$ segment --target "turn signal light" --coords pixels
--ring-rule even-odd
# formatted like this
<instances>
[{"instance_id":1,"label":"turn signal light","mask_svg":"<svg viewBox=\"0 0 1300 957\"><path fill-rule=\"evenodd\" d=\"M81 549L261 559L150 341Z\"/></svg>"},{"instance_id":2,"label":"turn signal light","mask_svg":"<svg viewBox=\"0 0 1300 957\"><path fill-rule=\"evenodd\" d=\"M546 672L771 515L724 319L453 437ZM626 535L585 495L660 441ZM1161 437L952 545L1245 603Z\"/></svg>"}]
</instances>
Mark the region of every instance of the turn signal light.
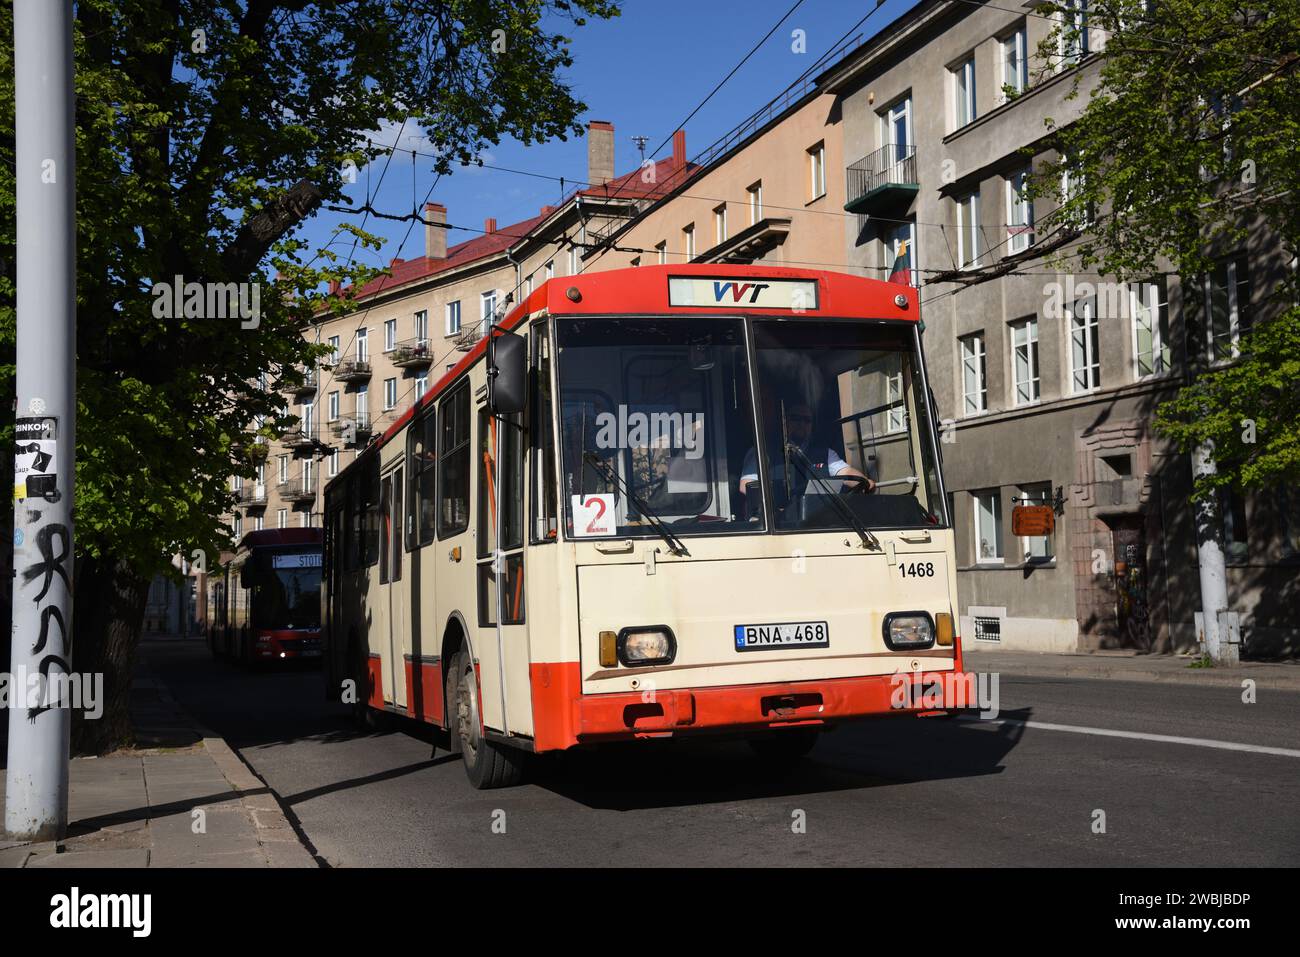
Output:
<instances>
[{"instance_id":1,"label":"turn signal light","mask_svg":"<svg viewBox=\"0 0 1300 957\"><path fill-rule=\"evenodd\" d=\"M599 636L599 662L602 667L616 667L618 663L617 648L617 634L612 631L600 631Z\"/></svg>"},{"instance_id":2,"label":"turn signal light","mask_svg":"<svg viewBox=\"0 0 1300 957\"><path fill-rule=\"evenodd\" d=\"M936 645L944 647L953 647L955 633L953 619L951 613L937 613L936 618Z\"/></svg>"}]
</instances>

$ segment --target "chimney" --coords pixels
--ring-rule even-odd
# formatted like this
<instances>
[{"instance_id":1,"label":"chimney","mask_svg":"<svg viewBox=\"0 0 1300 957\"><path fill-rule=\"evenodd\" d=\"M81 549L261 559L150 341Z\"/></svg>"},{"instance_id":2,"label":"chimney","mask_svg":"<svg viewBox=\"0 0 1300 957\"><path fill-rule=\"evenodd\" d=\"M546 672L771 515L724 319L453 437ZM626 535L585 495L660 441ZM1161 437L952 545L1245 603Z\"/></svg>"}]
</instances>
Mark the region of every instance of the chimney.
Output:
<instances>
[{"instance_id":1,"label":"chimney","mask_svg":"<svg viewBox=\"0 0 1300 957\"><path fill-rule=\"evenodd\" d=\"M593 186L603 185L613 179L615 174L614 124L605 121L593 120L588 123L587 133L588 143L588 181Z\"/></svg>"},{"instance_id":2,"label":"chimney","mask_svg":"<svg viewBox=\"0 0 1300 957\"><path fill-rule=\"evenodd\" d=\"M495 218L486 218L485 221L484 230L485 234L494 234L497 230L497 222Z\"/></svg>"},{"instance_id":3,"label":"chimney","mask_svg":"<svg viewBox=\"0 0 1300 957\"><path fill-rule=\"evenodd\" d=\"M425 204L423 217L426 221L425 230L425 237L426 257L432 260L442 260L447 258L447 230L445 226L447 213L446 207L441 204L429 202ZM429 225L435 223L442 225Z\"/></svg>"},{"instance_id":4,"label":"chimney","mask_svg":"<svg viewBox=\"0 0 1300 957\"><path fill-rule=\"evenodd\" d=\"M341 284L340 280L330 280L328 284L329 294L332 296L337 296L340 290Z\"/></svg>"},{"instance_id":5,"label":"chimney","mask_svg":"<svg viewBox=\"0 0 1300 957\"><path fill-rule=\"evenodd\" d=\"M684 170L686 163L686 136L684 130L677 130L673 136L672 143L673 173L678 175Z\"/></svg>"}]
</instances>

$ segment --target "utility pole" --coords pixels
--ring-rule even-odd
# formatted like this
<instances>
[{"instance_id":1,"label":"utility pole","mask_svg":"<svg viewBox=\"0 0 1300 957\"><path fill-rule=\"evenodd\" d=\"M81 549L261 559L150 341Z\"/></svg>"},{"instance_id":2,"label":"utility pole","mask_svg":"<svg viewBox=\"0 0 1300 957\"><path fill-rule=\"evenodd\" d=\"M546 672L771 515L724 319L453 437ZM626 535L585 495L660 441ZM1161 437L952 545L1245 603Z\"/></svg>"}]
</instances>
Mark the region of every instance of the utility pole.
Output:
<instances>
[{"instance_id":1,"label":"utility pole","mask_svg":"<svg viewBox=\"0 0 1300 957\"><path fill-rule=\"evenodd\" d=\"M1220 536L1222 525L1218 504L1213 496L1206 496L1194 502L1201 601L1201 628L1205 654L1217 664L1233 665L1239 662L1239 644L1232 639L1237 638L1235 617L1229 612L1225 559ZM1192 452L1193 481L1217 473L1213 444L1208 442L1198 445Z\"/></svg>"},{"instance_id":2,"label":"utility pole","mask_svg":"<svg viewBox=\"0 0 1300 957\"><path fill-rule=\"evenodd\" d=\"M14 0L14 51L16 98L17 322L13 613L5 829L15 839L54 840L65 837L68 809L68 771L71 712L67 695L72 640L73 490L75 435L75 240L73 34L72 0Z\"/></svg>"}]
</instances>

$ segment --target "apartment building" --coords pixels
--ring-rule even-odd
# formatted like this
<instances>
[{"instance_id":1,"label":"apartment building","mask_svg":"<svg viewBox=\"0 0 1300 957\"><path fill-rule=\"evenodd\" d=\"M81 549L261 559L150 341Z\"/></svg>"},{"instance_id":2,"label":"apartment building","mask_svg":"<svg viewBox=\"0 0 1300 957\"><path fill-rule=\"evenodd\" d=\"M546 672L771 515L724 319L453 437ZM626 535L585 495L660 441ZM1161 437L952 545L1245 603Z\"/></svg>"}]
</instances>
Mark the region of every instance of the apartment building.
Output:
<instances>
[{"instance_id":1,"label":"apartment building","mask_svg":"<svg viewBox=\"0 0 1300 957\"><path fill-rule=\"evenodd\" d=\"M240 505L226 519L236 536L260 528L321 526L324 484L355 458L375 434L381 434L476 343L492 320L546 279L576 274L587 268L581 253L611 221L623 222L637 205L679 183L693 168L686 160L684 134L675 138L670 157L616 177L615 172L615 129L608 121L588 123L588 181L555 206L543 206L535 216L501 227L489 217L480 229L466 227L437 202L424 205L424 255L390 261L386 272L355 291L356 309L341 317L325 314L306 331L313 342L331 346L331 355L298 386L264 381L264 387L282 389L291 411L299 417L300 426L266 445L268 451L253 480L230 479ZM472 238L448 245L448 235L468 232Z\"/></svg>"},{"instance_id":2,"label":"apartment building","mask_svg":"<svg viewBox=\"0 0 1300 957\"><path fill-rule=\"evenodd\" d=\"M1046 118L1067 123L1087 99L1067 100L1075 76L1094 79L1105 34L1089 25L1083 0L1065 15L1086 26L1077 43L1053 49L1050 63L1037 50L1058 21L1033 2L995 5L935 0L918 4L819 78L842 114L847 212L843 235L849 258L870 274L886 272L906 243L911 278L923 287L922 313L932 386L944 421L944 469L958 532L962 633L979 645L1062 651L1131 647L1143 650L1195 650L1199 588L1189 460L1152 432L1153 410L1197 370L1234 354L1236 338L1249 322L1267 318L1266 293L1289 265L1263 235L1242 249L1224 250L1211 276L1154 275L1146 282L1121 287L1112 277L1055 271L1040 254L1068 237L1047 199L1028 200L1023 187L1031 165L1057 157L1046 145ZM1294 605L1300 571L1300 496L1281 490L1253 497L1225 496L1222 503L1231 606L1241 617L1245 651L1256 655L1296 649L1297 630L1286 608ZM1012 534L1011 508L1019 503L1059 503L1056 531L1048 537L1018 538ZM1009 268L1008 274L975 283L975 277Z\"/></svg>"}]
</instances>

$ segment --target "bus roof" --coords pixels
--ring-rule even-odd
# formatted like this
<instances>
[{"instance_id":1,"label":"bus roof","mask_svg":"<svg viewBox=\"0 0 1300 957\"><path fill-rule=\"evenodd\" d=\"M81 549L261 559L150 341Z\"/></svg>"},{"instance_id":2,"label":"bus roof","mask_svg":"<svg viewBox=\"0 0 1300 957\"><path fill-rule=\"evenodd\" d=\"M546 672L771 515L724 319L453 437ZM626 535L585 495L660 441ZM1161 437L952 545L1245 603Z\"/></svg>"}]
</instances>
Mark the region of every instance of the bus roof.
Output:
<instances>
[{"instance_id":1,"label":"bus roof","mask_svg":"<svg viewBox=\"0 0 1300 957\"><path fill-rule=\"evenodd\" d=\"M549 279L508 312L499 328L514 329L535 313L544 312L557 317L581 315L647 316L682 315L758 315L769 317L808 315L813 317L881 319L917 322L919 318L917 291L913 286L822 270L762 265L708 264L678 264L634 267ZM723 284L816 282L815 302L797 309L755 305L742 301L745 290L732 286L723 293L734 298L714 304L686 305L671 302L670 283L671 278L719 281ZM436 400L465 370L484 355L487 339L485 335L380 436L358 455L357 461L386 444L426 405ZM346 474L355 462L338 473Z\"/></svg>"}]
</instances>

